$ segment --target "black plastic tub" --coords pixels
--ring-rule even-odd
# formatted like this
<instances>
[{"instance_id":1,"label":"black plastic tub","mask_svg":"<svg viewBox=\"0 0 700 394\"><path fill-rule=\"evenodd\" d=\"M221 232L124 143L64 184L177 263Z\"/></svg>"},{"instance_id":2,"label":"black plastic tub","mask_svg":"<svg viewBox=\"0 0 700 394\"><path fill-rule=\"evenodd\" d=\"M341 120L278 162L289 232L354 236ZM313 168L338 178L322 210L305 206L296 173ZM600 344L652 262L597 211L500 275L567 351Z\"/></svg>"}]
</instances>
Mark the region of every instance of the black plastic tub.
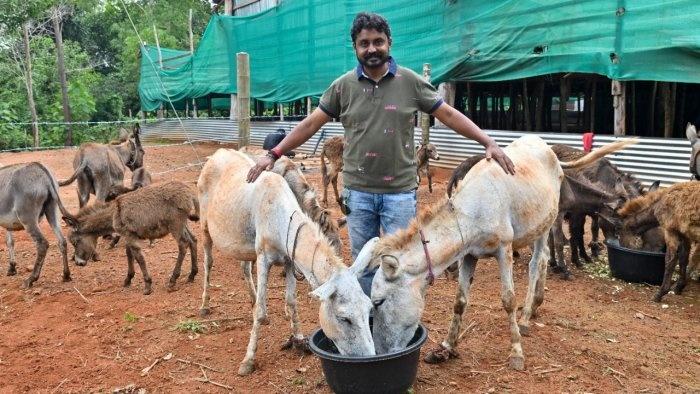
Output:
<instances>
[{"instance_id":1,"label":"black plastic tub","mask_svg":"<svg viewBox=\"0 0 700 394\"><path fill-rule=\"evenodd\" d=\"M414 335L406 348L398 352L366 357L350 357L340 355L332 341L327 338L321 329L317 329L312 335L309 343L312 351L320 358L326 381L334 393L399 393L404 394L412 385L415 380L420 357L420 349L427 339L427 329L420 323Z\"/></svg>"},{"instance_id":2,"label":"black plastic tub","mask_svg":"<svg viewBox=\"0 0 700 394\"><path fill-rule=\"evenodd\" d=\"M627 248L619 245L619 241L615 240L604 241L607 247L609 264L612 276L629 282L642 283L646 283L654 285L660 285L663 279L665 264L665 253L661 252L651 252Z\"/></svg>"}]
</instances>

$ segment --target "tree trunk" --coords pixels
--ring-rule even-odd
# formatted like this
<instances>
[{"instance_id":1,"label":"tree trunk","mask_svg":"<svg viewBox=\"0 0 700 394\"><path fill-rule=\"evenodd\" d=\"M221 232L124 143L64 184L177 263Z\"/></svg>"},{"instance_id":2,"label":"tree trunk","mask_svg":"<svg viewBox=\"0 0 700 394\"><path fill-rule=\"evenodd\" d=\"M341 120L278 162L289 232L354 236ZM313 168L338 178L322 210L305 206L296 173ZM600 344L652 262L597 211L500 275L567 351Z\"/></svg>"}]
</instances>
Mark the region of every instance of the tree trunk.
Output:
<instances>
[{"instance_id":1,"label":"tree trunk","mask_svg":"<svg viewBox=\"0 0 700 394\"><path fill-rule=\"evenodd\" d=\"M675 101L675 83L663 82L661 86L662 97L663 101L664 113L664 138L671 138L673 135L674 113Z\"/></svg>"},{"instance_id":2,"label":"tree trunk","mask_svg":"<svg viewBox=\"0 0 700 394\"><path fill-rule=\"evenodd\" d=\"M545 85L544 81L538 81L536 92L535 122L535 130L539 132L543 131L543 124L544 102L544 91Z\"/></svg>"},{"instance_id":3,"label":"tree trunk","mask_svg":"<svg viewBox=\"0 0 700 394\"><path fill-rule=\"evenodd\" d=\"M68 94L68 89L64 64L64 58L60 17L60 13L56 10L53 16L53 22L57 59L57 65L61 86L62 99L64 119L66 123L66 133L65 146L73 146L72 129L72 118L70 104Z\"/></svg>"},{"instance_id":4,"label":"tree trunk","mask_svg":"<svg viewBox=\"0 0 700 394\"><path fill-rule=\"evenodd\" d=\"M590 109L590 128L589 128L591 132L595 132L596 128L596 110L595 112L596 106L597 84L598 83L593 79L591 88Z\"/></svg>"},{"instance_id":5,"label":"tree trunk","mask_svg":"<svg viewBox=\"0 0 700 394\"><path fill-rule=\"evenodd\" d=\"M636 116L637 118L636 103L636 86L635 82L631 81L630 80L631 92L631 131L630 135L640 135L637 129L637 121Z\"/></svg>"},{"instance_id":6,"label":"tree trunk","mask_svg":"<svg viewBox=\"0 0 700 394\"><path fill-rule=\"evenodd\" d=\"M474 90L471 82L467 82L468 113L468 117L473 120L476 120L476 107L477 109L476 97L474 93Z\"/></svg>"},{"instance_id":7,"label":"tree trunk","mask_svg":"<svg viewBox=\"0 0 700 394\"><path fill-rule=\"evenodd\" d=\"M611 89L613 98L614 116L614 135L619 136L626 135L626 91L624 82L613 80Z\"/></svg>"},{"instance_id":8,"label":"tree trunk","mask_svg":"<svg viewBox=\"0 0 700 394\"><path fill-rule=\"evenodd\" d=\"M23 25L23 32L25 51L26 77L25 81L28 99L28 104L32 121L31 128L32 128L33 144L34 147L38 147L40 143L39 139L38 118L33 93L33 89L32 68L30 47L29 34L29 21Z\"/></svg>"}]
</instances>

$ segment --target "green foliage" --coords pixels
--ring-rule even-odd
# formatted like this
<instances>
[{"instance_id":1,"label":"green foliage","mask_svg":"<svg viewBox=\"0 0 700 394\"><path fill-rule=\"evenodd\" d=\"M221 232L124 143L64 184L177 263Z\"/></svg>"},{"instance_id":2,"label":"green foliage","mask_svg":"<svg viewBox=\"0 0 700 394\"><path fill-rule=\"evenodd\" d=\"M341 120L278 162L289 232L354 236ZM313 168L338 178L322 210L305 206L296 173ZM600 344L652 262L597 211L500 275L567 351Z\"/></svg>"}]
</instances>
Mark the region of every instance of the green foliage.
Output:
<instances>
[{"instance_id":1,"label":"green foliage","mask_svg":"<svg viewBox=\"0 0 700 394\"><path fill-rule=\"evenodd\" d=\"M139 321L139 317L133 313L126 311L123 318L125 322L130 323L135 323Z\"/></svg>"},{"instance_id":2,"label":"green foliage","mask_svg":"<svg viewBox=\"0 0 700 394\"><path fill-rule=\"evenodd\" d=\"M71 11L63 20L64 58L72 118L73 122L126 120L130 112L134 117L140 108L137 86L139 75L139 39L127 15L128 11L142 39L151 44L155 43L153 25L157 28L161 46L173 48L189 49L188 21L189 9L193 9L193 26L195 46L209 19L209 2L204 0L132 0L124 2L120 0L0 0L0 149L24 148L32 144L30 121L24 63L24 50L21 27L28 21L46 28L32 31L30 43L34 97L39 122L63 122L64 118L52 25L48 19L53 6L59 3L70 5ZM106 142L117 135L118 125L72 125L74 144L90 141ZM41 146L64 145L67 128L62 125L39 125Z\"/></svg>"},{"instance_id":3,"label":"green foliage","mask_svg":"<svg viewBox=\"0 0 700 394\"><path fill-rule=\"evenodd\" d=\"M178 323L174 329L177 331L181 332L202 333L204 330L204 325L200 322L196 320L187 320Z\"/></svg>"}]
</instances>

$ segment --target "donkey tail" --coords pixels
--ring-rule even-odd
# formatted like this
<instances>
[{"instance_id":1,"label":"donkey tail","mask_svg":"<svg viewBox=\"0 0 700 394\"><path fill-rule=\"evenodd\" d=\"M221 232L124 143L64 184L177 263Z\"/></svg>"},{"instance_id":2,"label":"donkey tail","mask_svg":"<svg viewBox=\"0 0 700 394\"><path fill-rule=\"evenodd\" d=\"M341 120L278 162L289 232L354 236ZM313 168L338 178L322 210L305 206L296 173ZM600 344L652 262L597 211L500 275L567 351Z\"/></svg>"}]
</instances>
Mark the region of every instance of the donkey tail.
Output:
<instances>
[{"instance_id":1,"label":"donkey tail","mask_svg":"<svg viewBox=\"0 0 700 394\"><path fill-rule=\"evenodd\" d=\"M326 152L325 147L323 148L321 152L320 157L320 164L322 177L324 184L328 182L328 172L326 164L324 159L326 156Z\"/></svg>"},{"instance_id":2,"label":"donkey tail","mask_svg":"<svg viewBox=\"0 0 700 394\"><path fill-rule=\"evenodd\" d=\"M609 154L623 149L630 145L638 143L638 139L624 139L603 146L575 160L566 162L559 162L562 169L571 169L583 167L591 164L597 160Z\"/></svg>"},{"instance_id":3,"label":"donkey tail","mask_svg":"<svg viewBox=\"0 0 700 394\"><path fill-rule=\"evenodd\" d=\"M58 193L58 184L54 176L50 172L43 164L36 162L35 164L48 176L50 185L49 187L49 191L53 200L56 201L60 211L64 217L73 218L73 215L67 211L62 202Z\"/></svg>"},{"instance_id":4,"label":"donkey tail","mask_svg":"<svg viewBox=\"0 0 700 394\"><path fill-rule=\"evenodd\" d=\"M188 214L188 219L192 221L199 221L200 219L200 205L197 197L192 195L193 211Z\"/></svg>"},{"instance_id":5,"label":"donkey tail","mask_svg":"<svg viewBox=\"0 0 700 394\"><path fill-rule=\"evenodd\" d=\"M88 164L86 162L82 162L74 172L71 176L71 177L65 180L59 181L58 180L58 185L62 187L70 184L75 181L79 174L83 172Z\"/></svg>"}]
</instances>

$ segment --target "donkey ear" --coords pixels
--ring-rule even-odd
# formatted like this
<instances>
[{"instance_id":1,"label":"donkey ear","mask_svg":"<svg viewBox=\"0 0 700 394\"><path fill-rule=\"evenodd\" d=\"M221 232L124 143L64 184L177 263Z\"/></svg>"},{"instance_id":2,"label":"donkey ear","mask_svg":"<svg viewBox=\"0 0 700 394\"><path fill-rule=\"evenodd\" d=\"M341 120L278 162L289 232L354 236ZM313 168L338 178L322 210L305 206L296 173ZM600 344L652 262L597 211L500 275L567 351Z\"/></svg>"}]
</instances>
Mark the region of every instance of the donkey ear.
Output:
<instances>
[{"instance_id":1,"label":"donkey ear","mask_svg":"<svg viewBox=\"0 0 700 394\"><path fill-rule=\"evenodd\" d=\"M376 245L379 240L379 237L375 237L366 242L366 243L358 254L358 255L353 264L350 268L350 270L354 275L358 276L362 275L362 274L365 269L370 263L372 259L372 255Z\"/></svg>"},{"instance_id":2,"label":"donkey ear","mask_svg":"<svg viewBox=\"0 0 700 394\"><path fill-rule=\"evenodd\" d=\"M69 226L75 229L77 229L79 224L78 220L74 217L69 215L66 215L61 218L69 225Z\"/></svg>"},{"instance_id":3,"label":"donkey ear","mask_svg":"<svg viewBox=\"0 0 700 394\"><path fill-rule=\"evenodd\" d=\"M397 278L399 274L400 268L398 259L392 255L381 255L381 267L387 279L391 281Z\"/></svg>"},{"instance_id":4,"label":"donkey ear","mask_svg":"<svg viewBox=\"0 0 700 394\"><path fill-rule=\"evenodd\" d=\"M333 278L320 286L313 291L308 294L315 298L319 301L323 301L327 300L333 296L336 292L337 288L334 278Z\"/></svg>"},{"instance_id":5,"label":"donkey ear","mask_svg":"<svg viewBox=\"0 0 700 394\"><path fill-rule=\"evenodd\" d=\"M695 125L691 124L692 123L687 123L686 131L686 135L689 141L693 144L698 140L699 136L697 131Z\"/></svg>"},{"instance_id":6,"label":"donkey ear","mask_svg":"<svg viewBox=\"0 0 700 394\"><path fill-rule=\"evenodd\" d=\"M660 185L660 180L656 180L658 181L653 182L648 189L647 192L652 192L658 190L658 189Z\"/></svg>"}]
</instances>

